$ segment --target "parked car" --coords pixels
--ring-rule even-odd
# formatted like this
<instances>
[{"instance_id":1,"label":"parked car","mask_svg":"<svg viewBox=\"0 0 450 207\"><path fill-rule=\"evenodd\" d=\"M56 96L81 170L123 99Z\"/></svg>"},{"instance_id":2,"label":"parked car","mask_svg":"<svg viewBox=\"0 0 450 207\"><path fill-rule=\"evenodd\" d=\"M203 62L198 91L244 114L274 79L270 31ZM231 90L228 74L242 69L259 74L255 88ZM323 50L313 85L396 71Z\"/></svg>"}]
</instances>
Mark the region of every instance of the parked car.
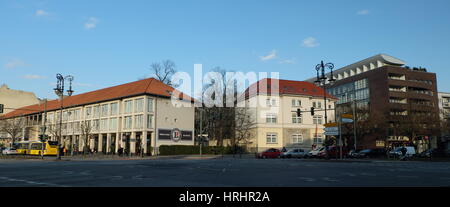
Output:
<instances>
[{"instance_id":1,"label":"parked car","mask_svg":"<svg viewBox=\"0 0 450 207\"><path fill-rule=\"evenodd\" d=\"M340 147L337 147L333 146L328 148L327 152L324 151L326 150L321 151L318 155L318 157L322 158L326 158L327 153L328 153L328 157L333 158L340 157ZM348 150L346 148L342 148L342 155L343 157L347 157L348 155Z\"/></svg>"},{"instance_id":2,"label":"parked car","mask_svg":"<svg viewBox=\"0 0 450 207\"><path fill-rule=\"evenodd\" d=\"M305 158L307 153L302 149L292 149L288 150L288 151L281 154L281 158Z\"/></svg>"},{"instance_id":3,"label":"parked car","mask_svg":"<svg viewBox=\"0 0 450 207\"><path fill-rule=\"evenodd\" d=\"M350 150L348 154L348 157L351 158L357 158L357 154L362 150L358 149L356 150Z\"/></svg>"},{"instance_id":4,"label":"parked car","mask_svg":"<svg viewBox=\"0 0 450 207\"><path fill-rule=\"evenodd\" d=\"M269 158L280 158L281 156L281 151L277 149L273 148L269 148L271 149L268 149L262 152L257 154L257 158L264 158L262 159Z\"/></svg>"},{"instance_id":5,"label":"parked car","mask_svg":"<svg viewBox=\"0 0 450 207\"><path fill-rule=\"evenodd\" d=\"M356 157L359 158L376 158L383 157L387 155L386 153L387 153L385 149L383 148L377 148L375 149L366 149L362 150L356 154Z\"/></svg>"},{"instance_id":6,"label":"parked car","mask_svg":"<svg viewBox=\"0 0 450 207\"><path fill-rule=\"evenodd\" d=\"M18 154L16 149L14 148L9 147L5 148L3 151L2 149L2 154L5 155L14 155Z\"/></svg>"},{"instance_id":7,"label":"parked car","mask_svg":"<svg viewBox=\"0 0 450 207\"><path fill-rule=\"evenodd\" d=\"M319 157L318 156L318 154L326 148L323 147L322 147L309 151L306 155L306 157L311 158Z\"/></svg>"},{"instance_id":8,"label":"parked car","mask_svg":"<svg viewBox=\"0 0 450 207\"><path fill-rule=\"evenodd\" d=\"M401 156L402 154L401 149L404 147L399 147L395 148L396 149L390 151L389 154L390 156L397 157ZM407 149L406 156L408 157L412 157L416 155L416 152L414 147L410 146L406 146L405 148Z\"/></svg>"},{"instance_id":9,"label":"parked car","mask_svg":"<svg viewBox=\"0 0 450 207\"><path fill-rule=\"evenodd\" d=\"M435 157L450 157L450 153L448 151L439 149L429 149L427 150L422 152L418 154L418 157L426 158Z\"/></svg>"}]
</instances>

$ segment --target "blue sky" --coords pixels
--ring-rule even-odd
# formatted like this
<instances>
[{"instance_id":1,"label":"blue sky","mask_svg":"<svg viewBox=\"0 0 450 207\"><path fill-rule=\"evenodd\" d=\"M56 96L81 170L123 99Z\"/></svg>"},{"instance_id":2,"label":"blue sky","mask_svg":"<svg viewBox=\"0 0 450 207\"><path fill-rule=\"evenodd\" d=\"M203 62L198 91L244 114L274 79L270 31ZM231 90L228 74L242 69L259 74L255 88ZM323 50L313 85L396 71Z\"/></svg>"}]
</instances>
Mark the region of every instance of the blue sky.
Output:
<instances>
[{"instance_id":1,"label":"blue sky","mask_svg":"<svg viewBox=\"0 0 450 207\"><path fill-rule=\"evenodd\" d=\"M439 91L450 91L448 63L450 59L450 0L377 0L373 1L339 0L296 1L246 0L166 0L162 1L144 0L80 0L74 1L0 0L0 84L7 83L11 88L35 92L40 98L55 98L53 91L56 73L75 75L74 91L80 93L133 81L150 75L149 65L168 58L177 63L177 70L192 73L194 63L203 64L203 70L207 71L217 66L234 71L279 72L282 79L303 80L315 75L314 67L322 60L333 63L339 68L379 53L385 53L406 61L408 66L422 66L437 74Z\"/></svg>"}]
</instances>

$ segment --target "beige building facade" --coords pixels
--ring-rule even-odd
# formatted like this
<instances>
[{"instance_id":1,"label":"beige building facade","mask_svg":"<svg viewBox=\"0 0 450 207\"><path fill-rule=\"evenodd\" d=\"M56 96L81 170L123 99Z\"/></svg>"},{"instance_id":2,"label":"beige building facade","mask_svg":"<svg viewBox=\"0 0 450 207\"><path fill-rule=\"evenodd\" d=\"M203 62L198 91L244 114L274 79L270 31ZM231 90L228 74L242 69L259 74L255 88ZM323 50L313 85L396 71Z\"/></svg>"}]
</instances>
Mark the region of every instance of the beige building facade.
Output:
<instances>
[{"instance_id":1,"label":"beige building facade","mask_svg":"<svg viewBox=\"0 0 450 207\"><path fill-rule=\"evenodd\" d=\"M309 150L322 146L325 138L324 134L325 114L325 101L323 96L322 89L308 83L300 81L295 81L279 80L279 93L275 94L269 94L258 91L257 95L246 97L246 104L255 124L252 130L253 135L248 146L249 150L260 152L270 148L282 149L284 147L288 149L293 148L300 148L305 150ZM326 100L327 110L327 122L334 122L334 105L336 100L334 97L328 96ZM289 92L281 88L292 87L293 91ZM301 109L301 116L297 116L297 109ZM310 113L312 106L315 110L314 115ZM307 90L314 90L314 93L308 93Z\"/></svg>"},{"instance_id":2,"label":"beige building facade","mask_svg":"<svg viewBox=\"0 0 450 207\"><path fill-rule=\"evenodd\" d=\"M133 154L143 153L147 154L156 153L161 145L194 145L194 107L191 100L175 98L170 95L174 89L154 79L143 80L101 90L64 98L63 102L69 104L64 106L61 113L60 100L49 101L47 111L41 106L30 106L29 108L39 108L41 112L18 116L14 118L26 118L27 132L23 140L38 140L39 134L45 133L51 140L57 141L61 130L62 138L62 145L72 152L80 152L87 148L91 151L106 154L116 153L122 148L126 153ZM10 113L5 116L12 116Z\"/></svg>"}]
</instances>

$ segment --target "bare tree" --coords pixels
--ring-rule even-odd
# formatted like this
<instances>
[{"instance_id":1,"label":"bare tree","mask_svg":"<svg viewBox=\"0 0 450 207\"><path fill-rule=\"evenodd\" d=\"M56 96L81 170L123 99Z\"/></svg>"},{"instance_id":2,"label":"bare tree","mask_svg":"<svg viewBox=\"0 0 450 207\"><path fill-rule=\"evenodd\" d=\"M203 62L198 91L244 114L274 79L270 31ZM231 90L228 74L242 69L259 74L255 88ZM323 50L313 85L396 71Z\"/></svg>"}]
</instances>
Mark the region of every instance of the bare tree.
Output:
<instances>
[{"instance_id":1,"label":"bare tree","mask_svg":"<svg viewBox=\"0 0 450 207\"><path fill-rule=\"evenodd\" d=\"M14 143L18 137L23 136L23 130L25 127L25 121L23 117L16 117L18 118L4 119L0 120L0 131L9 135L12 142L10 143L14 144Z\"/></svg>"},{"instance_id":2,"label":"bare tree","mask_svg":"<svg viewBox=\"0 0 450 207\"><path fill-rule=\"evenodd\" d=\"M90 123L91 122L85 121L83 121L82 123L81 121L80 128L83 139L83 153L85 153L89 151L90 147L90 142L92 138L92 134L91 133L93 128Z\"/></svg>"},{"instance_id":3,"label":"bare tree","mask_svg":"<svg viewBox=\"0 0 450 207\"><path fill-rule=\"evenodd\" d=\"M170 60L165 60L160 63L156 62L151 64L150 69L152 72L152 76L153 76L160 81L170 86L175 87L176 87L172 81L172 76L177 72L175 69L176 66L174 62Z\"/></svg>"},{"instance_id":4,"label":"bare tree","mask_svg":"<svg viewBox=\"0 0 450 207\"><path fill-rule=\"evenodd\" d=\"M235 130L235 136L233 140L232 138L232 144L235 145L247 145L251 142L250 141L254 136L254 135L251 130L255 127L256 121L256 120L252 115L250 111L250 108L244 107L240 107L242 108L236 108L235 111L235 117L236 121Z\"/></svg>"}]
</instances>

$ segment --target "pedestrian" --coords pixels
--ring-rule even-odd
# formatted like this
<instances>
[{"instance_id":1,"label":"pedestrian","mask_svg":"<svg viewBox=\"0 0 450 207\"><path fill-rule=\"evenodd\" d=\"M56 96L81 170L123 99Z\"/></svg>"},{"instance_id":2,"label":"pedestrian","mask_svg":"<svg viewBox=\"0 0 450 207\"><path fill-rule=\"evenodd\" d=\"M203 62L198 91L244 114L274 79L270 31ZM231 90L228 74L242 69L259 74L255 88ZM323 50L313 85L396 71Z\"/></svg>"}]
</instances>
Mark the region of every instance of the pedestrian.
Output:
<instances>
[{"instance_id":1,"label":"pedestrian","mask_svg":"<svg viewBox=\"0 0 450 207\"><path fill-rule=\"evenodd\" d=\"M287 152L287 150L284 146L281 151L282 152Z\"/></svg>"},{"instance_id":2,"label":"pedestrian","mask_svg":"<svg viewBox=\"0 0 450 207\"><path fill-rule=\"evenodd\" d=\"M402 155L401 160L406 160L406 157L407 149L404 145L400 150Z\"/></svg>"}]
</instances>

